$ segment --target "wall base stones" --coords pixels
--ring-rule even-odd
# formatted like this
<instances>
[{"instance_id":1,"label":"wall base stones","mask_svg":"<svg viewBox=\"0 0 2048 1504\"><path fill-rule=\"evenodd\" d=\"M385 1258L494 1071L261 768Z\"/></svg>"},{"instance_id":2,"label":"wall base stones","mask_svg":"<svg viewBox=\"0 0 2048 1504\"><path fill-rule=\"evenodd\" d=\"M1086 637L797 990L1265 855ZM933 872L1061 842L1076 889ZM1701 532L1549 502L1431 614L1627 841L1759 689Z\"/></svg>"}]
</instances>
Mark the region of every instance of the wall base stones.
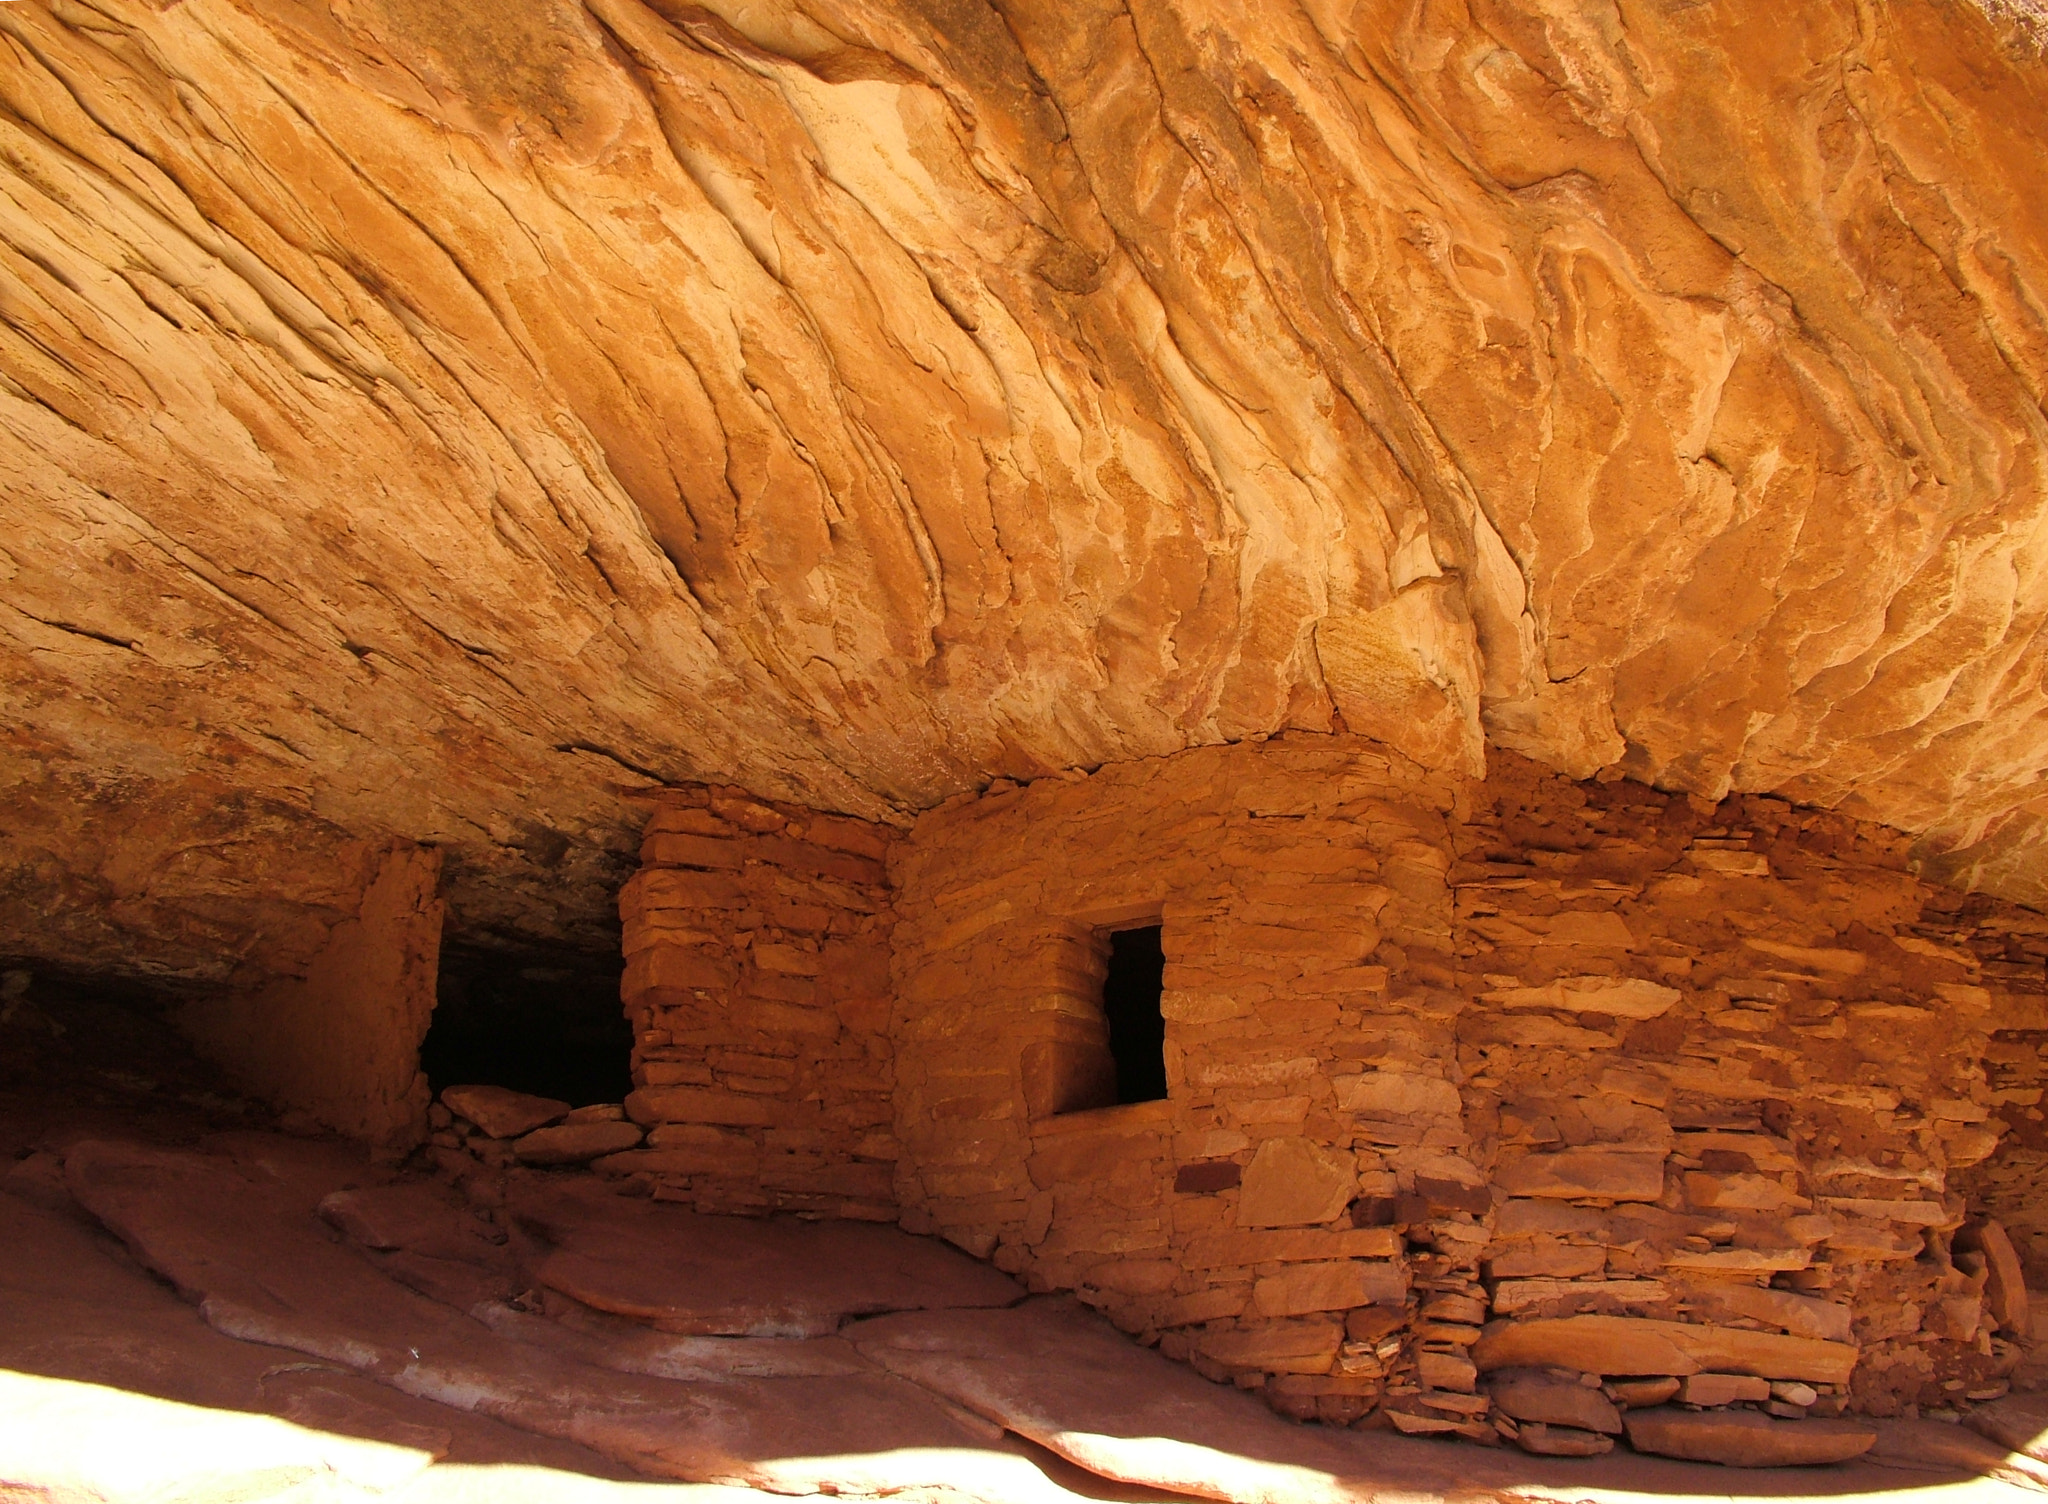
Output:
<instances>
[{"instance_id":1,"label":"wall base stones","mask_svg":"<svg viewBox=\"0 0 2048 1504\"><path fill-rule=\"evenodd\" d=\"M2021 1333L1992 1307L1993 1250L1967 1228L1964 1191L2032 1092L2039 1055L2011 1026L2039 1011L2036 915L1919 883L1894 832L1756 797L1705 804L1624 782L1575 784L1503 753L1484 782L1432 774L1361 738L1291 735L1007 789L928 813L893 853L897 1195L909 1227L937 1231L1040 1288L1071 1289L1144 1340L1299 1417L1518 1442L1535 1451L1599 1450L1622 1428L1514 1412L1501 1395L1564 1369L1618 1415L1673 1401L1754 1410L1759 1420L1960 1405L2002 1392ZM1099 1106L1099 959L1106 933L1135 922L1163 925L1168 1100ZM1703 1428L1646 1419L1638 1430L1699 1447Z\"/></svg>"}]
</instances>

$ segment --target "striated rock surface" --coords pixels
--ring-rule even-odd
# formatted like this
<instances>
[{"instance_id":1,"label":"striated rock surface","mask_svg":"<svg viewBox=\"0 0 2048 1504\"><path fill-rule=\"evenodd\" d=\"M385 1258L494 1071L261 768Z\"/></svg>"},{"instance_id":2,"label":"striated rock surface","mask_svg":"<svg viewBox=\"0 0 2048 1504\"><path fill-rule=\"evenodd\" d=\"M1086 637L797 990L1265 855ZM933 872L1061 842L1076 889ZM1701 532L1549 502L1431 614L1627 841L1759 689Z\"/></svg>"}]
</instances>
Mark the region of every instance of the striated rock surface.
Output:
<instances>
[{"instance_id":1,"label":"striated rock surface","mask_svg":"<svg viewBox=\"0 0 2048 1504\"><path fill-rule=\"evenodd\" d=\"M626 796L652 780L705 779L880 818L1008 777L1343 721L1442 769L1477 769L1484 739L1583 777L1604 768L1700 794L1769 789L1918 832L1933 873L2028 900L2046 895L2041 669L2048 225L2037 191L2048 72L2001 24L1964 5L1686 6L1208 0L928 2L545 0L488 15L450 0L30 0L0 8L0 767L15 794L0 845L0 948L202 979L298 963L354 904L346 878L397 839L442 849L451 934L608 944L606 915L641 823Z\"/></svg>"}]
</instances>

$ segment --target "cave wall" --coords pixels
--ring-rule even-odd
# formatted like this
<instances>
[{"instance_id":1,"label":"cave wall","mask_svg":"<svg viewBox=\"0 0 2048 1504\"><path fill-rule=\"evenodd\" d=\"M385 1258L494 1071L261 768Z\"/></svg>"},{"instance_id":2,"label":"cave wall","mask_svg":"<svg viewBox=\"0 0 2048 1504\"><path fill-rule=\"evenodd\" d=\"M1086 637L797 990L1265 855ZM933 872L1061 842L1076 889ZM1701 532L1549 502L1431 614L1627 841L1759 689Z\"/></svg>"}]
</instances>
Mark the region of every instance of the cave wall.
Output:
<instances>
[{"instance_id":1,"label":"cave wall","mask_svg":"<svg viewBox=\"0 0 2048 1504\"><path fill-rule=\"evenodd\" d=\"M887 828L753 798L736 789L698 788L668 791L646 824L641 868L619 898L627 963L620 989L635 1033L627 1113L649 1130L645 1147L601 1160L602 1174L642 1176L651 1193L711 1212L791 1211L875 1220L895 1219L892 1048L888 1035L891 914L885 875Z\"/></svg>"},{"instance_id":2,"label":"cave wall","mask_svg":"<svg viewBox=\"0 0 2048 1504\"><path fill-rule=\"evenodd\" d=\"M1957 1177L1994 1151L2007 1109L1984 1070L1992 1032L2039 1009L2047 935L2037 915L1920 883L1898 833L1756 797L1699 802L1623 781L1575 783L1504 755L1483 782L1432 773L1362 738L1293 736L1130 763L993 793L927 814L895 853L899 1191L906 1226L938 1231L1044 1288L1066 1288L1214 1376L1262 1386L1283 1410L1349 1419L1384 1398L1416 1429L1485 1429L1470 1400L1475 1365L1552 1362L1610 1372L1683 1372L1673 1342L1707 1366L1816 1382L1821 1406L1884 1411L1990 1381L1997 1362L1978 1264L1947 1252L1966 1212ZM1067 1112L1062 1084L1084 1079L1101 972L1099 930L1149 916L1163 921L1168 1101Z\"/></svg>"},{"instance_id":3,"label":"cave wall","mask_svg":"<svg viewBox=\"0 0 2048 1504\"><path fill-rule=\"evenodd\" d=\"M443 908L439 895L440 853L404 844L387 851L374 863L354 914L335 923L298 975L277 976L256 987L214 989L180 1006L173 1018L195 1046L256 1096L386 1152L408 1151L426 1138L430 1088L419 1068L419 1050L435 1006Z\"/></svg>"}]
</instances>

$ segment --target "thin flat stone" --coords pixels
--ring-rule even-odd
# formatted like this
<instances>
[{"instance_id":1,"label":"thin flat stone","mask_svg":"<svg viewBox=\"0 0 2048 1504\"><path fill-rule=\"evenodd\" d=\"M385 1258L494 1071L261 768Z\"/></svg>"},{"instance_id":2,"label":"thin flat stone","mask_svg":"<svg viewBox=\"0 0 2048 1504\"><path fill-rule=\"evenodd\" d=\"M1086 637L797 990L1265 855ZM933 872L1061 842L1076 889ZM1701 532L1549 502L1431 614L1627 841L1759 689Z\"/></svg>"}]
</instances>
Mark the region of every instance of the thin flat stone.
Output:
<instances>
[{"instance_id":1,"label":"thin flat stone","mask_svg":"<svg viewBox=\"0 0 2048 1504\"><path fill-rule=\"evenodd\" d=\"M1607 1375L1684 1377L1704 1371L1744 1373L1767 1379L1797 1379L1826 1384L1846 1384L1859 1354L1856 1346L1763 1332L1643 1318L1589 1315L1552 1319L1490 1323L1471 1354L1479 1369L1561 1367Z\"/></svg>"},{"instance_id":2,"label":"thin flat stone","mask_svg":"<svg viewBox=\"0 0 2048 1504\"><path fill-rule=\"evenodd\" d=\"M1510 1370L1492 1375L1486 1389L1496 1407L1515 1420L1617 1435L1622 1433L1621 1413L1601 1391L1540 1371Z\"/></svg>"},{"instance_id":3,"label":"thin flat stone","mask_svg":"<svg viewBox=\"0 0 2048 1504\"><path fill-rule=\"evenodd\" d=\"M1849 1422L1814 1419L1798 1421L1775 1420L1752 1411L1733 1410L1690 1411L1659 1407L1626 1412L1624 1423L1630 1445L1639 1452L1745 1468L1824 1465L1848 1461L1870 1451L1878 1435L1872 1427Z\"/></svg>"},{"instance_id":4,"label":"thin flat stone","mask_svg":"<svg viewBox=\"0 0 2048 1504\"><path fill-rule=\"evenodd\" d=\"M441 1095L441 1102L458 1116L468 1120L489 1136L498 1139L513 1139L560 1120L573 1110L568 1102L536 1096L490 1085L464 1085L446 1088Z\"/></svg>"},{"instance_id":5,"label":"thin flat stone","mask_svg":"<svg viewBox=\"0 0 2048 1504\"><path fill-rule=\"evenodd\" d=\"M590 1121L581 1123L565 1123L538 1129L517 1139L512 1148L522 1164L555 1165L580 1163L636 1147L642 1142L643 1132L637 1125L622 1121Z\"/></svg>"}]
</instances>

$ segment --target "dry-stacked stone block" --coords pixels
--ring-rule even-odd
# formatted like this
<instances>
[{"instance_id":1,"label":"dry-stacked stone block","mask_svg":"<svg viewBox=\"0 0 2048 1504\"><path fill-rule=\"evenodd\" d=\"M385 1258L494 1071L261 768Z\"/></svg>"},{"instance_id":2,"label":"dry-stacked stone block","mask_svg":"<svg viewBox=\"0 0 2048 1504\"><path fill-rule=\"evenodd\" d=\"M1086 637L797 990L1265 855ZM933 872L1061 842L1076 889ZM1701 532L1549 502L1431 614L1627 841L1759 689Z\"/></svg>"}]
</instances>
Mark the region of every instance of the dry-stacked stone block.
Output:
<instances>
[{"instance_id":1,"label":"dry-stacked stone block","mask_svg":"<svg viewBox=\"0 0 2048 1504\"><path fill-rule=\"evenodd\" d=\"M628 1117L648 1130L645 1145L596 1162L601 1173L642 1177L656 1195L711 1212L786 1212L882 1220L895 1219L891 1051L888 1038L890 913L884 866L889 834L870 823L762 801L728 789L672 790L647 824L640 870L620 896L627 964L621 992L636 1033Z\"/></svg>"},{"instance_id":2,"label":"dry-stacked stone block","mask_svg":"<svg viewBox=\"0 0 2048 1504\"><path fill-rule=\"evenodd\" d=\"M1040 1287L1074 1290L1134 1334L1296 1416L1514 1441L1535 1452L1590 1454L1626 1433L1640 1449L1858 1450L1868 1433L1812 1431L1797 1448L1767 1428L1794 1418L1960 1405L2000 1393L2026 1319L2012 1243L1967 1217L1962 1187L1981 1182L2038 1205L2032 1171L1972 1182L2014 1117L2040 1102L2038 916L1920 884L1896 833L1757 797L1708 804L1622 782L1575 784L1503 754L1482 784L1427 773L1371 742L1291 736L997 789L928 814L894 853L898 1196L907 1226L938 1231ZM1106 1103L1100 992L1108 933L1142 922L1163 926L1166 1100Z\"/></svg>"}]
</instances>

